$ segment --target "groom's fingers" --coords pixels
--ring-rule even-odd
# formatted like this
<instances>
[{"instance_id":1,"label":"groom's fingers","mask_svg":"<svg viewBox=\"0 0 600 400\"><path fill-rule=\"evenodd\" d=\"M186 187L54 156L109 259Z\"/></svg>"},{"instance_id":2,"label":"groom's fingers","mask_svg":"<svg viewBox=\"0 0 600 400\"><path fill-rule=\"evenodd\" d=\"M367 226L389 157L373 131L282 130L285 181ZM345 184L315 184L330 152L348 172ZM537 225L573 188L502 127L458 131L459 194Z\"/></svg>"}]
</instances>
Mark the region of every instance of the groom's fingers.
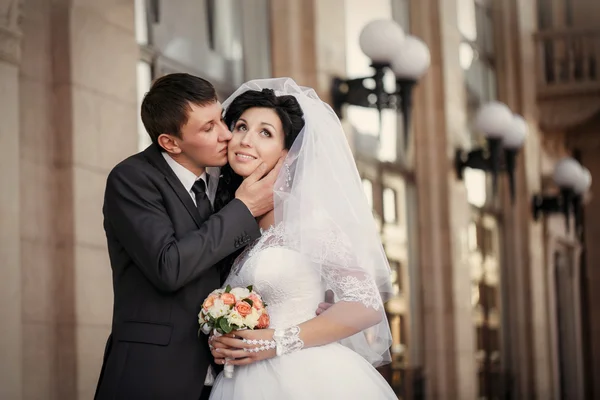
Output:
<instances>
[{"instance_id":1,"label":"groom's fingers","mask_svg":"<svg viewBox=\"0 0 600 400\"><path fill-rule=\"evenodd\" d=\"M284 161L284 157L280 157L277 163L274 167L263 179L263 181L267 182L270 184L274 184L279 174L279 173Z\"/></svg>"},{"instance_id":2,"label":"groom's fingers","mask_svg":"<svg viewBox=\"0 0 600 400\"><path fill-rule=\"evenodd\" d=\"M316 315L320 315L321 314L331 307L332 304L328 303L320 303L316 312Z\"/></svg>"},{"instance_id":3,"label":"groom's fingers","mask_svg":"<svg viewBox=\"0 0 600 400\"><path fill-rule=\"evenodd\" d=\"M266 164L267 163L263 163L257 167L244 181L248 183L245 184L249 185L254 183L261 179L267 172L268 168Z\"/></svg>"},{"instance_id":4,"label":"groom's fingers","mask_svg":"<svg viewBox=\"0 0 600 400\"><path fill-rule=\"evenodd\" d=\"M332 290L328 289L325 293L325 303L333 304L334 302L334 293Z\"/></svg>"}]
</instances>

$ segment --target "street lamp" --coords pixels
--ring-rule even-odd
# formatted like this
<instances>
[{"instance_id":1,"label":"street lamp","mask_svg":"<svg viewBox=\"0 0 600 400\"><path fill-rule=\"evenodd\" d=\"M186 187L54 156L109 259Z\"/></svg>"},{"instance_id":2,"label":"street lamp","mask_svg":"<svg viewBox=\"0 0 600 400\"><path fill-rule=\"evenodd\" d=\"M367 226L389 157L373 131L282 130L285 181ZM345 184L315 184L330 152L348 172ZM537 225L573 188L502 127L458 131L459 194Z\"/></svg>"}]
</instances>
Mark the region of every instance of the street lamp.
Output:
<instances>
[{"instance_id":1,"label":"street lamp","mask_svg":"<svg viewBox=\"0 0 600 400\"><path fill-rule=\"evenodd\" d=\"M376 20L367 24L360 33L359 44L363 53L371 59L371 67L375 70L372 76L351 79L333 78L331 89L332 105L338 116L342 118L342 106L345 104L377 109L381 115L383 109L392 109L401 110L403 117L405 143L408 143L413 88L430 66L430 53L426 44L415 36L406 35L399 24L391 20ZM384 76L387 69L392 71L396 78L396 89L392 92L387 92L384 87Z\"/></svg>"},{"instance_id":2,"label":"street lamp","mask_svg":"<svg viewBox=\"0 0 600 400\"><path fill-rule=\"evenodd\" d=\"M582 226L582 216L583 198L591 186L592 178L588 169L584 167L573 158L567 157L561 160L556 164L553 175L554 182L558 187L560 191L559 195L553 196L534 195L532 201L532 211L534 220L538 220L541 214L545 215L562 212L565 218L566 229L569 230L570 226L570 214L573 213L575 219L576 231L580 234L580 230Z\"/></svg>"},{"instance_id":3,"label":"street lamp","mask_svg":"<svg viewBox=\"0 0 600 400\"><path fill-rule=\"evenodd\" d=\"M500 172L506 172L508 176L511 201L515 199L515 179L516 157L526 138L528 129L526 121L521 116L514 114L505 104L498 102L491 102L484 105L479 109L475 119L475 128L482 133L486 140L486 148L477 148L467 153L462 149L457 149L455 156L455 167L458 178L462 180L464 169L468 167L492 173L492 187L495 195L497 186L497 177Z\"/></svg>"}]
</instances>

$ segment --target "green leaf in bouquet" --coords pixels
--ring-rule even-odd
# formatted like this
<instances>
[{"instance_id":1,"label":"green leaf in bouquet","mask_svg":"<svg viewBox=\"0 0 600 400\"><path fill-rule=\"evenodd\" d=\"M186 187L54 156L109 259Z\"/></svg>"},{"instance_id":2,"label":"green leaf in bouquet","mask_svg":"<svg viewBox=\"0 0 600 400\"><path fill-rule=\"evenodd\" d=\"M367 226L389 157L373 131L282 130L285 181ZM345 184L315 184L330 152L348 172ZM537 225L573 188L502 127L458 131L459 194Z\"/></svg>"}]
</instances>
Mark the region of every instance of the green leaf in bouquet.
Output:
<instances>
[{"instance_id":1,"label":"green leaf in bouquet","mask_svg":"<svg viewBox=\"0 0 600 400\"><path fill-rule=\"evenodd\" d=\"M247 285L247 289L251 292L253 291L253 285L249 285L248 287Z\"/></svg>"},{"instance_id":2,"label":"green leaf in bouquet","mask_svg":"<svg viewBox=\"0 0 600 400\"><path fill-rule=\"evenodd\" d=\"M253 305L253 301L251 299L248 298L241 300L247 303L252 307Z\"/></svg>"},{"instance_id":3,"label":"green leaf in bouquet","mask_svg":"<svg viewBox=\"0 0 600 400\"><path fill-rule=\"evenodd\" d=\"M225 293L230 293L232 289L230 285L227 285L225 289Z\"/></svg>"},{"instance_id":4,"label":"green leaf in bouquet","mask_svg":"<svg viewBox=\"0 0 600 400\"><path fill-rule=\"evenodd\" d=\"M224 333L226 334L231 332L233 330L226 318L221 318L219 321L219 326L223 332Z\"/></svg>"}]
</instances>

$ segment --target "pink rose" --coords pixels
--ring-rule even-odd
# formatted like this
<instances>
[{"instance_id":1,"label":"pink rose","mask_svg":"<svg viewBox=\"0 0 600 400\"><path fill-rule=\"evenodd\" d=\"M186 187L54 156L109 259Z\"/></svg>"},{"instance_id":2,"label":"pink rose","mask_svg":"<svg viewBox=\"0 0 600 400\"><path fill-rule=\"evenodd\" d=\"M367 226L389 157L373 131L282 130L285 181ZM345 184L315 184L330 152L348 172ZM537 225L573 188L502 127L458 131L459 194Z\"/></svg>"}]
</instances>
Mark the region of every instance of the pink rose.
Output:
<instances>
[{"instance_id":1,"label":"pink rose","mask_svg":"<svg viewBox=\"0 0 600 400\"><path fill-rule=\"evenodd\" d=\"M225 305L233 305L236 303L236 299L234 295L230 293L224 293L221 295L221 299Z\"/></svg>"},{"instance_id":2,"label":"pink rose","mask_svg":"<svg viewBox=\"0 0 600 400\"><path fill-rule=\"evenodd\" d=\"M248 297L253 303L253 307L258 310L262 309L263 307L263 303L260 297L257 295L253 293Z\"/></svg>"},{"instance_id":3,"label":"pink rose","mask_svg":"<svg viewBox=\"0 0 600 400\"><path fill-rule=\"evenodd\" d=\"M236 307L237 312L243 317L247 316L248 315L252 312L252 308L248 303L244 301L241 301L237 303L235 309Z\"/></svg>"},{"instance_id":4,"label":"pink rose","mask_svg":"<svg viewBox=\"0 0 600 400\"><path fill-rule=\"evenodd\" d=\"M264 313L259 318L258 323L256 327L259 329L264 329L268 327L270 323L270 318L268 314Z\"/></svg>"},{"instance_id":5,"label":"pink rose","mask_svg":"<svg viewBox=\"0 0 600 400\"><path fill-rule=\"evenodd\" d=\"M210 295L204 302L202 307L206 310L207 310L214 305L214 301L216 300L217 296L215 295Z\"/></svg>"}]
</instances>

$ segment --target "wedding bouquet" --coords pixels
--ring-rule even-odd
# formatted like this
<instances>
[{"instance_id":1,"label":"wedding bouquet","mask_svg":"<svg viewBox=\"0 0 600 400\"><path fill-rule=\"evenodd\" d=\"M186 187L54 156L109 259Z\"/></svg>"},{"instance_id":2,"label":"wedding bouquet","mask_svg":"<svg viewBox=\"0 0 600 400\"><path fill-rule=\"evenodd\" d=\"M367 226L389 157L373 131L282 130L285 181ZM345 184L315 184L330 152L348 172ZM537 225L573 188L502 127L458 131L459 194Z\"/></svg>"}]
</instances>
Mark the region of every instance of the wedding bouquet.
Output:
<instances>
[{"instance_id":1,"label":"wedding bouquet","mask_svg":"<svg viewBox=\"0 0 600 400\"><path fill-rule=\"evenodd\" d=\"M259 294L254 291L252 286L231 288L228 284L226 288L214 290L204 301L199 316L199 322L201 331L208 335L212 331L214 335L218 336L229 333L235 330L252 329L263 329L269 326L270 320L266 305ZM233 366L226 364L224 371L225 377L230 378L233 376Z\"/></svg>"}]
</instances>

